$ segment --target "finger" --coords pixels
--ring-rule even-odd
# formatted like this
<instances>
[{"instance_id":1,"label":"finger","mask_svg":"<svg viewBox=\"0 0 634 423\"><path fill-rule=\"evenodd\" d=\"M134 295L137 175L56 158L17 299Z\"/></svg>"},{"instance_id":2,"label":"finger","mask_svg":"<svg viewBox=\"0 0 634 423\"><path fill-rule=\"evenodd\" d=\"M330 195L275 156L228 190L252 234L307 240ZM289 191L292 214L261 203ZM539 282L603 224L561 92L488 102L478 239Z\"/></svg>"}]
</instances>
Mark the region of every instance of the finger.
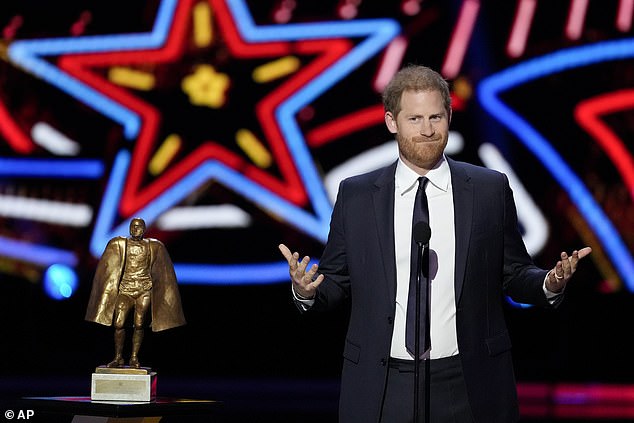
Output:
<instances>
[{"instance_id":1,"label":"finger","mask_svg":"<svg viewBox=\"0 0 634 423\"><path fill-rule=\"evenodd\" d=\"M322 274L320 274L316 279L309 284L311 290L316 290L318 286L322 283L324 279L324 275Z\"/></svg>"},{"instance_id":2,"label":"finger","mask_svg":"<svg viewBox=\"0 0 634 423\"><path fill-rule=\"evenodd\" d=\"M292 254L290 250L287 246L283 244L280 244L279 243L278 248L282 254L289 264L292 258Z\"/></svg>"},{"instance_id":3,"label":"finger","mask_svg":"<svg viewBox=\"0 0 634 423\"><path fill-rule=\"evenodd\" d=\"M293 253L291 253L290 249L283 244L278 244L278 248L284 256L286 259L291 269L295 268L297 265L297 261L299 257L299 255L297 252Z\"/></svg>"},{"instance_id":4,"label":"finger","mask_svg":"<svg viewBox=\"0 0 634 423\"><path fill-rule=\"evenodd\" d=\"M555 267L554 275L557 282L558 282L562 279L564 274L563 265L561 261L558 261Z\"/></svg>"},{"instance_id":5,"label":"finger","mask_svg":"<svg viewBox=\"0 0 634 423\"><path fill-rule=\"evenodd\" d=\"M571 271L573 274L576 270L579 260L580 260L584 257L590 254L592 250L590 247L585 247L580 250L576 251L578 250L573 251L572 257L570 259L571 267Z\"/></svg>"},{"instance_id":6,"label":"finger","mask_svg":"<svg viewBox=\"0 0 634 423\"><path fill-rule=\"evenodd\" d=\"M306 272L306 276L311 280L313 279L318 269L318 265L317 264L313 264L310 268L308 272Z\"/></svg>"},{"instance_id":7,"label":"finger","mask_svg":"<svg viewBox=\"0 0 634 423\"><path fill-rule=\"evenodd\" d=\"M592 248L590 247L585 247L578 251L578 255L579 259L581 259L588 255L592 252Z\"/></svg>"},{"instance_id":8,"label":"finger","mask_svg":"<svg viewBox=\"0 0 634 423\"><path fill-rule=\"evenodd\" d=\"M299 264L297 268L297 271L303 274L310 260L311 259L307 256L305 256Z\"/></svg>"},{"instance_id":9,"label":"finger","mask_svg":"<svg viewBox=\"0 0 634 423\"><path fill-rule=\"evenodd\" d=\"M578 252L577 250L574 250L569 258L569 260L571 268L572 273L574 273L576 269L578 261L579 261Z\"/></svg>"},{"instance_id":10,"label":"finger","mask_svg":"<svg viewBox=\"0 0 634 423\"><path fill-rule=\"evenodd\" d=\"M563 271L563 275L565 278L570 277L572 273L570 261L569 262L568 256L566 252L562 252L561 255L561 260Z\"/></svg>"}]
</instances>

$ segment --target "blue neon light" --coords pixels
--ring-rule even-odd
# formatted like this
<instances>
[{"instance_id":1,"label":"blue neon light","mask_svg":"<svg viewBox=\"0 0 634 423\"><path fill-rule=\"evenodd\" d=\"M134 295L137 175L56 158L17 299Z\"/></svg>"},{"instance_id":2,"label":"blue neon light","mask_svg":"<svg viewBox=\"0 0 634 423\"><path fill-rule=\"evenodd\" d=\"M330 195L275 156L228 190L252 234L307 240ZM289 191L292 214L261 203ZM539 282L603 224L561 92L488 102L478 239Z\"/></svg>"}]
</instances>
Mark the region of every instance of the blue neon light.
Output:
<instances>
[{"instance_id":1,"label":"blue neon light","mask_svg":"<svg viewBox=\"0 0 634 423\"><path fill-rule=\"evenodd\" d=\"M175 264L175 269L177 278L181 284L184 280L188 284L202 284L227 285L258 284L269 284L289 279L288 263L284 262L234 266L202 265Z\"/></svg>"},{"instance_id":2,"label":"blue neon light","mask_svg":"<svg viewBox=\"0 0 634 423\"><path fill-rule=\"evenodd\" d=\"M104 166L102 162L98 160L66 159L26 159L4 158L0 157L0 176L39 177L54 178L93 179L97 179L103 176L104 170Z\"/></svg>"},{"instance_id":3,"label":"blue neon light","mask_svg":"<svg viewBox=\"0 0 634 423\"><path fill-rule=\"evenodd\" d=\"M478 88L478 97L484 108L518 137L541 161L568 194L597 236L604 247L608 256L630 291L634 291L634 260L619 234L580 179L570 168L548 141L524 119L500 100L500 93L532 80L551 74L606 61L627 59L634 57L634 38L621 40L603 42L592 45L567 49L519 64L489 77L482 81Z\"/></svg>"},{"instance_id":4,"label":"blue neon light","mask_svg":"<svg viewBox=\"0 0 634 423\"><path fill-rule=\"evenodd\" d=\"M90 243L90 251L96 258L102 255L108 241L105 236L98 236L95 234L109 234L108 239L117 236L125 236L129 233L129 229L126 231L115 233L108 231L113 227L116 210L116 206L119 202L123 188L123 183L130 161L130 153L124 150L120 150L115 159L110 177L110 181L107 186L102 201L102 205L97 216L93 233ZM121 182L112 184L113 180Z\"/></svg>"},{"instance_id":5,"label":"blue neon light","mask_svg":"<svg viewBox=\"0 0 634 423\"><path fill-rule=\"evenodd\" d=\"M77 265L78 260L74 253L64 250L41 245L34 245L27 242L12 239L0 236L0 255L11 258L41 265L46 266L58 263L73 267Z\"/></svg>"}]
</instances>

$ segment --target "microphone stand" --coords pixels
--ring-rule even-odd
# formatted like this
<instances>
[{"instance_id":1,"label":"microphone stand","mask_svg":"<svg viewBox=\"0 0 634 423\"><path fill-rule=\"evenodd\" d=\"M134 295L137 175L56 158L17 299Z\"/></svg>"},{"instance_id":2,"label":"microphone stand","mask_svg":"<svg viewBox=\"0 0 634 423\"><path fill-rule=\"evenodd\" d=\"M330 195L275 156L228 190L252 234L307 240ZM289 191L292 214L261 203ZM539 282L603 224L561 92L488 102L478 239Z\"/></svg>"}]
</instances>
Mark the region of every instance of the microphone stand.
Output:
<instances>
[{"instance_id":1,"label":"microphone stand","mask_svg":"<svg viewBox=\"0 0 634 423\"><path fill-rule=\"evenodd\" d=\"M417 273L415 315L416 315L415 326L415 343L414 347L415 351L414 366L414 423L419 423L419 414L420 366L421 348L420 329L421 301L420 297L421 283L424 277L423 272L422 260L423 254L427 245L417 241ZM427 280L426 287L426 296L427 306L425 309L425 327L424 352L426 353L431 348L430 335L430 314L429 307L430 285ZM430 365L428 357L425 361L425 422L429 423L430 383Z\"/></svg>"},{"instance_id":2,"label":"microphone stand","mask_svg":"<svg viewBox=\"0 0 634 423\"><path fill-rule=\"evenodd\" d=\"M426 300L427 302L425 310L425 332L424 351L430 355L425 358L425 422L427 423L431 422L430 415L430 396L431 392L430 383L431 378L430 373L431 330L430 323L431 318L430 314L431 302L431 282L429 278L429 249L427 244L427 248L423 253L423 257L424 263L428 263L426 267L421 266L421 275L427 270L427 274L425 278L426 288Z\"/></svg>"}]
</instances>

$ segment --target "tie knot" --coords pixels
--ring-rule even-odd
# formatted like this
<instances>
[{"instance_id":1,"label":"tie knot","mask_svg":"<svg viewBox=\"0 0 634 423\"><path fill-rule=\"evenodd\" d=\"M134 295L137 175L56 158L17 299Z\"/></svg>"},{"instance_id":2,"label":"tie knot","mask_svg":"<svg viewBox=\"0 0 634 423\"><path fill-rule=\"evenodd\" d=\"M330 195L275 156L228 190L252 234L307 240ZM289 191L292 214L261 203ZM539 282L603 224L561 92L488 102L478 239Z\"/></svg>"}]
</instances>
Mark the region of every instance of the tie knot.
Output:
<instances>
[{"instance_id":1,"label":"tie knot","mask_svg":"<svg viewBox=\"0 0 634 423\"><path fill-rule=\"evenodd\" d=\"M422 189L424 190L426 185L429 180L424 176L420 176L418 179L419 185L418 184L418 189Z\"/></svg>"}]
</instances>

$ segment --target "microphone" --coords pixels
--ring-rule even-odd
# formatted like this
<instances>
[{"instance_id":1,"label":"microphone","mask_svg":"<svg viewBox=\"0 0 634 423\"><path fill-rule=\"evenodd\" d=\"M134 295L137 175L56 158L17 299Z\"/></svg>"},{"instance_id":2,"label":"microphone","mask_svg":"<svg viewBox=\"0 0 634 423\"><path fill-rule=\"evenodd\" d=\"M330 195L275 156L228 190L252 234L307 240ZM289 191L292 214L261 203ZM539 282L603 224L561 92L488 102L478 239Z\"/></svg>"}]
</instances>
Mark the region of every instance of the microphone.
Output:
<instances>
[{"instance_id":1,"label":"microphone","mask_svg":"<svg viewBox=\"0 0 634 423\"><path fill-rule=\"evenodd\" d=\"M427 222L422 221L416 223L413 228L413 238L416 243L420 246L428 244L431 236L431 228Z\"/></svg>"}]
</instances>

